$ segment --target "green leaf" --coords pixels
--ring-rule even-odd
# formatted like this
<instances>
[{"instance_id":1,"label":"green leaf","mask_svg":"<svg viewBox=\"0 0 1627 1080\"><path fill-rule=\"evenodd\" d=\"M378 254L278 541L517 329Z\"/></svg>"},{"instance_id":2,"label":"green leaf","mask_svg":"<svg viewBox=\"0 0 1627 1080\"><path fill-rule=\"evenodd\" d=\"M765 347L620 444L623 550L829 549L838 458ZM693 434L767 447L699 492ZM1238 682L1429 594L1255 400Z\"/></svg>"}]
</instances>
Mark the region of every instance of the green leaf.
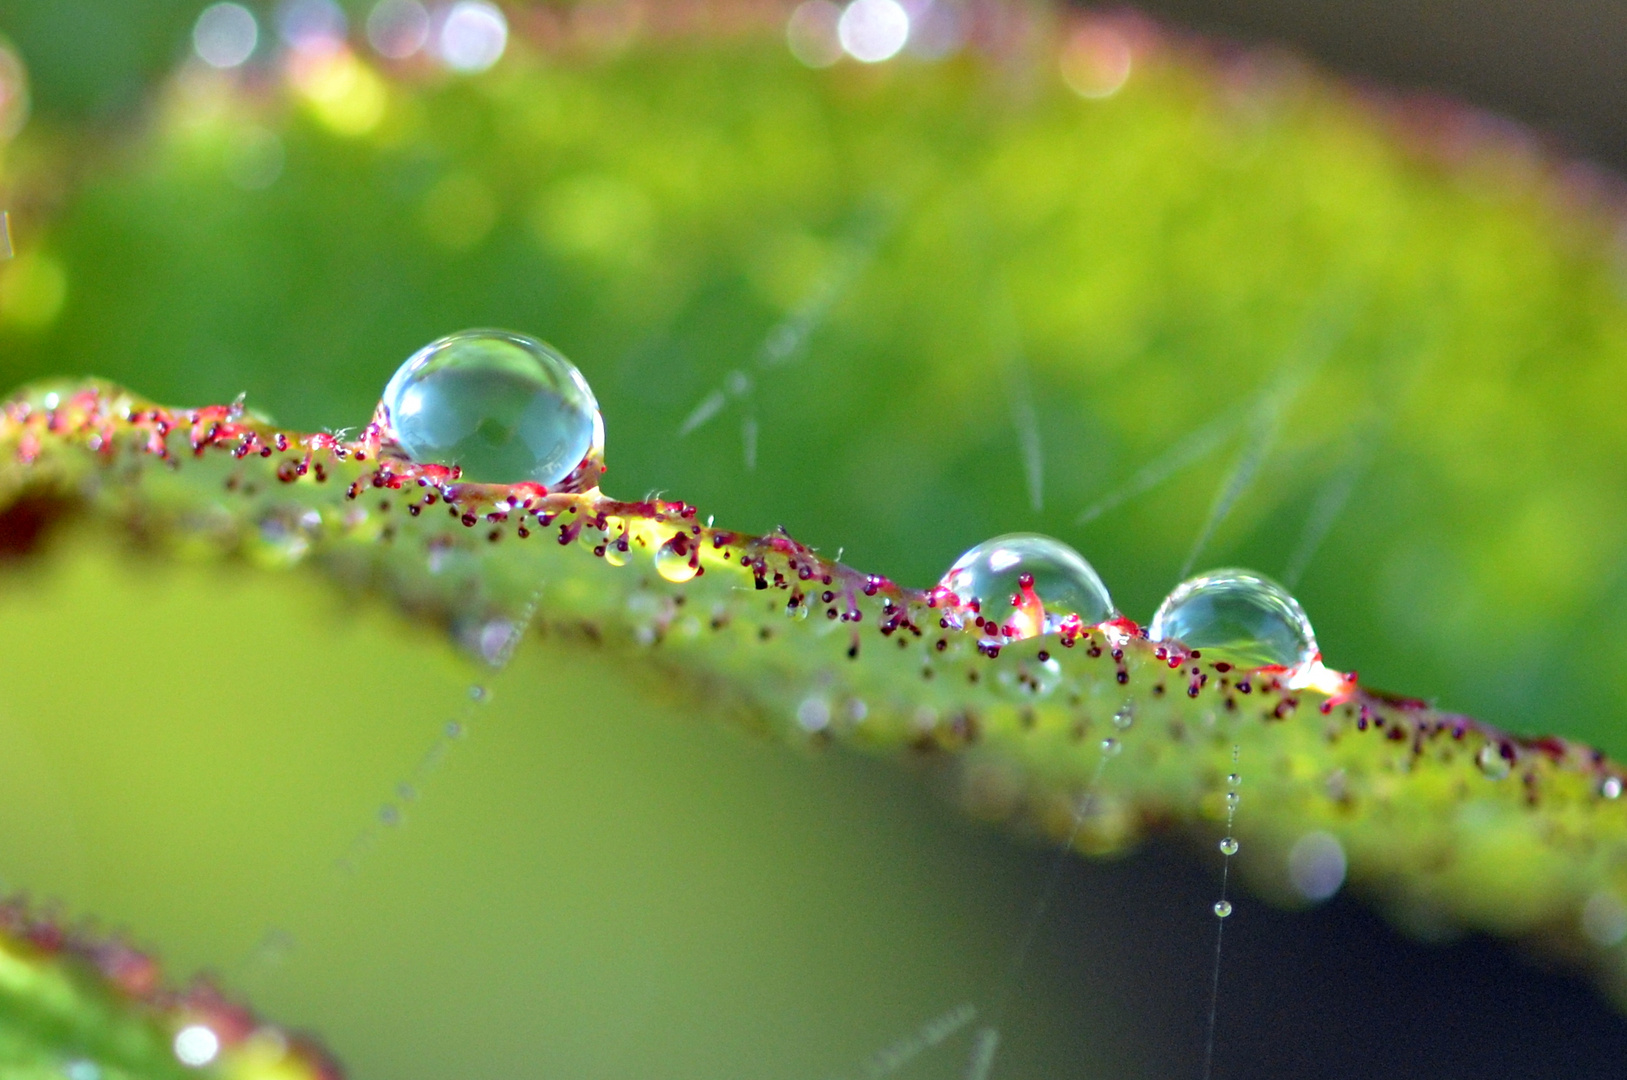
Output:
<instances>
[{"instance_id":1,"label":"green leaf","mask_svg":"<svg viewBox=\"0 0 1627 1080\"><path fill-rule=\"evenodd\" d=\"M1557 165L1477 116L1370 99L1255 57L1217 59L1120 21L1089 23L1134 45L1134 73L1114 97L1080 100L1057 75L1071 26L1038 10L976 56L809 73L787 58L777 24L732 37L637 35L608 47L587 21L543 27L485 78L450 81L357 67L384 107L364 131L309 84L279 76L258 92L186 71L161 87L150 122L108 152L34 128L7 156L20 255L0 281L0 371L9 382L93 370L170 401L250 399L298 430L362 423L393 366L423 342L464 325L505 325L547 336L584 368L606 409L613 490L674 492L752 533L783 523L799 539L905 584L927 586L970 543L1020 527L1057 534L1087 552L1128 614L1144 619L1186 567L1236 562L1294 578L1330 663L1528 735L1552 731L1621 753L1622 688L1606 658L1627 646L1616 568L1624 520L1617 216L1584 169ZM323 535L306 557L469 630L535 610L551 632L493 687L508 737L452 754L435 736L477 680L430 635L304 582L109 555L110 520L157 541L280 561L300 521L261 522L264 504L202 484L195 463L68 496L95 511L8 580L7 645L27 660L8 722L68 797L18 767L13 796L43 823L8 840L10 875L151 931L181 967L223 963L388 1071L467 1069L476 1051L512 1057L544 1010L555 1072L663 1070L634 1052L623 1005L648 967L578 943L580 916L634 892L688 905L660 946L740 1030L661 1012L659 1031L699 1031L683 1060L848 1066L914 1017L995 991L1007 956L996 910L1020 921L1037 887L872 774L772 764L682 717L727 712L792 734L811 677L877 698L874 746L913 761L902 703L978 713L980 742L953 755L984 813L1028 812L1054 831L1097 764L1048 712L1028 736L995 684L930 687L869 644L849 663L841 624L809 652L793 627L768 647L674 619L657 650L585 640L582 619L631 635L660 621L622 609L634 576L548 546L567 584L560 597L508 539L475 554L457 526L449 576L426 574L425 552L346 539L332 490L278 489L320 503ZM1324 743L1328 719L1307 709L1237 739L1168 748L1180 695L1141 710L1122 756L1104 767L1086 842L1112 847L1141 825L1134 808L1195 821L1208 849L1231 744L1241 744L1240 869L1261 893L1282 893L1281 854L1308 828L1344 836L1366 891L1430 934L1443 915L1598 953L1620 902L1602 863L1614 820L1580 751L1523 748L1540 800L1527 809L1521 771L1494 783L1473 765L1478 728L1413 749L1366 732ZM832 1048L813 1022L766 1050L763 1015L804 1015L860 985L889 986ZM429 747L447 759L445 811L419 814L394 789ZM311 925L287 966L262 962L256 941L295 911ZM382 799L415 820L397 862L371 856ZM369 1022L382 1009L420 1032L460 1031L435 1061ZM360 849L359 890L335 904L315 866ZM564 970L589 983L540 1011L514 992ZM1124 1026L1104 1007L1057 1025L1096 1048ZM246 164L275 144L283 167L269 187L241 188ZM728 579L715 571L672 591L705 608ZM832 929L811 912L874 907L878 922ZM742 949L724 930L780 924L800 927ZM787 972L778 1003L748 989L766 968ZM605 852L672 871L658 888ZM1441 715L1377 703L1409 723Z\"/></svg>"}]
</instances>

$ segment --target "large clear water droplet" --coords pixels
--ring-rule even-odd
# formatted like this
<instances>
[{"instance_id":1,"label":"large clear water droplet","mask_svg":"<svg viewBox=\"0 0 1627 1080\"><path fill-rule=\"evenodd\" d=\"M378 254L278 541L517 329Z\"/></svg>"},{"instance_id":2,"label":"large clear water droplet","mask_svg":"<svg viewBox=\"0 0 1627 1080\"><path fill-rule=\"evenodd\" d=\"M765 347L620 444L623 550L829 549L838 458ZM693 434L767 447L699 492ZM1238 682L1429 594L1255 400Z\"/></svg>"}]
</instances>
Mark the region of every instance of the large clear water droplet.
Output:
<instances>
[{"instance_id":1,"label":"large clear water droplet","mask_svg":"<svg viewBox=\"0 0 1627 1080\"><path fill-rule=\"evenodd\" d=\"M399 368L386 387L375 417L383 438L396 443L413 461L459 466L465 480L481 483L536 482L554 490L574 479L582 479L584 488L596 486L603 445L603 423L595 397L579 371L557 351L529 336L501 330L469 330L443 338L419 350Z\"/></svg>"},{"instance_id":2,"label":"large clear water droplet","mask_svg":"<svg viewBox=\"0 0 1627 1080\"><path fill-rule=\"evenodd\" d=\"M1202 651L1204 659L1227 661L1243 667L1274 665L1293 669L1316 659L1318 650L1311 624L1297 601L1279 584L1261 575L1241 569L1221 569L1182 582L1159 606L1147 631L1153 641L1175 641Z\"/></svg>"},{"instance_id":3,"label":"large clear water droplet","mask_svg":"<svg viewBox=\"0 0 1627 1080\"><path fill-rule=\"evenodd\" d=\"M1115 613L1108 591L1093 567L1074 549L1056 539L1037 533L1014 533L995 537L968 550L952 565L939 584L954 595L961 607L974 610L986 623L991 636L998 633L1009 639L1022 639L1062 631L1064 619L1075 615L1084 627L1111 619Z\"/></svg>"}]
</instances>

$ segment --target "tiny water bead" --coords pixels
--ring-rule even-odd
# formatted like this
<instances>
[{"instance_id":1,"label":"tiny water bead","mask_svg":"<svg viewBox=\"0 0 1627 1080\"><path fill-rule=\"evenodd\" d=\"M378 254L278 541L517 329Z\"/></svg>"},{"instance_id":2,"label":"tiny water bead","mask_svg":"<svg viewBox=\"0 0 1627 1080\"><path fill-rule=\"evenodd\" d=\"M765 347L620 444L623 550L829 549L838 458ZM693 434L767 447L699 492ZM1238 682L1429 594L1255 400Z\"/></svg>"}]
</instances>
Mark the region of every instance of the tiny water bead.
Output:
<instances>
[{"instance_id":1,"label":"tiny water bead","mask_svg":"<svg viewBox=\"0 0 1627 1080\"><path fill-rule=\"evenodd\" d=\"M678 585L691 580L702 572L698 557L698 550L686 534L679 534L662 544L654 555L655 568L662 578Z\"/></svg>"},{"instance_id":2,"label":"tiny water bead","mask_svg":"<svg viewBox=\"0 0 1627 1080\"><path fill-rule=\"evenodd\" d=\"M1018 640L1064 631L1070 624L1079 629L1112 619L1116 613L1107 589L1092 566L1076 550L1051 537L1035 533L1011 533L982 542L961 555L942 578L939 589L953 595L952 604L962 610L959 619L974 621L991 638Z\"/></svg>"},{"instance_id":3,"label":"tiny water bead","mask_svg":"<svg viewBox=\"0 0 1627 1080\"><path fill-rule=\"evenodd\" d=\"M1477 767L1490 779L1499 780L1506 778L1512 770L1512 763L1498 744L1488 743L1480 749L1476 756Z\"/></svg>"},{"instance_id":4,"label":"tiny water bead","mask_svg":"<svg viewBox=\"0 0 1627 1080\"><path fill-rule=\"evenodd\" d=\"M557 351L529 336L501 330L471 330L447 336L419 350L399 368L386 387L374 418L382 440L395 443L413 461L459 467L463 479L478 483L534 482L554 490L580 473L584 487L595 487L603 448L603 421L594 395L579 371Z\"/></svg>"},{"instance_id":5,"label":"tiny water bead","mask_svg":"<svg viewBox=\"0 0 1627 1080\"><path fill-rule=\"evenodd\" d=\"M1221 919L1229 917L1233 910L1232 904L1228 901L1224 900L1220 900L1213 905L1214 914Z\"/></svg>"},{"instance_id":6,"label":"tiny water bead","mask_svg":"<svg viewBox=\"0 0 1627 1080\"><path fill-rule=\"evenodd\" d=\"M1319 654L1312 627L1299 603L1280 585L1266 577L1241 569L1215 570L1183 582L1160 604L1148 628L1148 637L1156 642L1177 641L1190 648L1201 650L1205 659L1227 661L1242 667L1276 666L1294 669L1314 662Z\"/></svg>"},{"instance_id":7,"label":"tiny water bead","mask_svg":"<svg viewBox=\"0 0 1627 1080\"><path fill-rule=\"evenodd\" d=\"M1234 838L1229 836L1224 838L1220 841L1218 846L1221 853L1229 857L1236 854L1239 849L1239 842Z\"/></svg>"}]
</instances>

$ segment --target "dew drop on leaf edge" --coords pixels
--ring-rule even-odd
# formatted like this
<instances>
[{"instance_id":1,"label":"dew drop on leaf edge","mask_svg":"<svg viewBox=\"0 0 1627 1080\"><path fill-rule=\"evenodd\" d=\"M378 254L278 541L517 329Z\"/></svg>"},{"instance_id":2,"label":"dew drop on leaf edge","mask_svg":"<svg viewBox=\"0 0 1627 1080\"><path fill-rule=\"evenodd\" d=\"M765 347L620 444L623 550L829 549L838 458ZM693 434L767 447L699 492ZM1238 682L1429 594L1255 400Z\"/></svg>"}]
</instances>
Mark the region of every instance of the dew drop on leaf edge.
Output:
<instances>
[{"instance_id":1,"label":"dew drop on leaf edge","mask_svg":"<svg viewBox=\"0 0 1627 1080\"><path fill-rule=\"evenodd\" d=\"M1476 764L1484 775L1493 780L1499 780L1507 777L1512 770L1511 762L1504 755L1500 746L1494 743L1488 743L1480 749L1476 756Z\"/></svg>"},{"instance_id":2,"label":"dew drop on leaf edge","mask_svg":"<svg viewBox=\"0 0 1627 1080\"><path fill-rule=\"evenodd\" d=\"M684 583L696 577L699 572L698 558L686 534L680 534L660 545L654 556L655 569L663 579L676 584Z\"/></svg>"},{"instance_id":3,"label":"dew drop on leaf edge","mask_svg":"<svg viewBox=\"0 0 1627 1080\"><path fill-rule=\"evenodd\" d=\"M1059 540L1037 533L1010 533L984 541L962 554L940 580L940 587L954 594L962 609L971 609L975 601L977 614L995 626L989 633L1002 632L1004 637L1017 640L1061 631L1063 619L1075 615L1084 627L1104 622L1116 614L1108 591L1094 568L1079 552Z\"/></svg>"},{"instance_id":4,"label":"dew drop on leaf edge","mask_svg":"<svg viewBox=\"0 0 1627 1080\"><path fill-rule=\"evenodd\" d=\"M1205 660L1223 660L1245 667L1273 665L1291 669L1311 662L1319 655L1314 632L1301 606L1286 589L1265 576L1243 569L1219 569L1194 577L1177 586L1159 606L1148 628L1148 638L1158 642L1173 641L1202 651Z\"/></svg>"},{"instance_id":5,"label":"dew drop on leaf edge","mask_svg":"<svg viewBox=\"0 0 1627 1080\"><path fill-rule=\"evenodd\" d=\"M584 462L603 456L603 420L591 389L576 367L549 345L525 335L503 330L469 330L443 337L419 350L398 369L385 388L375 418L384 441L395 443L412 461L460 467L464 479L479 483L535 482L552 488L571 476Z\"/></svg>"}]
</instances>

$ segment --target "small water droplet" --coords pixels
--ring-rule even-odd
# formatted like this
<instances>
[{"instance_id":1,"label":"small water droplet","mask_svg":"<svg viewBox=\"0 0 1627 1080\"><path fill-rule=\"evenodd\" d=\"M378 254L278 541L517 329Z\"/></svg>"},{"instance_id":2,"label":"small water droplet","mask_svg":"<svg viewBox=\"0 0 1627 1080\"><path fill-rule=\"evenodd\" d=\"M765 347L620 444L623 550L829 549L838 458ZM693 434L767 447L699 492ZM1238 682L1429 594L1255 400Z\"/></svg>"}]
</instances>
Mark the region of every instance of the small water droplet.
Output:
<instances>
[{"instance_id":1,"label":"small water droplet","mask_svg":"<svg viewBox=\"0 0 1627 1080\"><path fill-rule=\"evenodd\" d=\"M1112 718L1113 725L1120 730L1127 730L1134 725L1134 708L1132 703L1127 702L1117 710Z\"/></svg>"},{"instance_id":2,"label":"small water droplet","mask_svg":"<svg viewBox=\"0 0 1627 1080\"><path fill-rule=\"evenodd\" d=\"M825 730L830 725L831 711L829 703L825 698L818 696L810 696L801 702L796 711L796 719L799 726L805 731L812 734Z\"/></svg>"},{"instance_id":3,"label":"small water droplet","mask_svg":"<svg viewBox=\"0 0 1627 1080\"><path fill-rule=\"evenodd\" d=\"M1299 603L1282 586L1265 577L1246 570L1222 568L1182 582L1159 606L1147 630L1152 641L1177 641L1191 648L1201 649L1206 661L1224 660L1243 667L1274 665L1292 669L1315 660L1318 652L1313 630Z\"/></svg>"},{"instance_id":4,"label":"small water droplet","mask_svg":"<svg viewBox=\"0 0 1627 1080\"><path fill-rule=\"evenodd\" d=\"M694 578L699 573L699 565L687 536L683 534L679 534L661 545L655 554L654 559L656 569L662 578L673 583L684 583Z\"/></svg>"},{"instance_id":5,"label":"small water droplet","mask_svg":"<svg viewBox=\"0 0 1627 1080\"><path fill-rule=\"evenodd\" d=\"M483 483L535 482L556 490L579 473L583 488L596 487L603 448L603 423L595 397L579 371L553 348L525 335L499 330L471 330L445 337L421 349L399 368L386 387L374 418L384 440L394 442L414 461L460 466L465 480Z\"/></svg>"},{"instance_id":6,"label":"small water droplet","mask_svg":"<svg viewBox=\"0 0 1627 1080\"><path fill-rule=\"evenodd\" d=\"M1289 883L1307 900L1318 902L1328 899L1338 891L1344 880L1347 868L1347 860L1341 842L1331 834L1320 831L1312 831L1301 836L1291 848L1288 859Z\"/></svg>"},{"instance_id":7,"label":"small water droplet","mask_svg":"<svg viewBox=\"0 0 1627 1080\"><path fill-rule=\"evenodd\" d=\"M1240 801L1240 797L1238 793L1234 791L1229 791L1226 796L1226 802L1229 808L1235 809Z\"/></svg>"},{"instance_id":8,"label":"small water droplet","mask_svg":"<svg viewBox=\"0 0 1627 1080\"><path fill-rule=\"evenodd\" d=\"M1109 737L1102 740L1100 747L1102 752L1105 756L1112 757L1116 756L1122 751L1122 745L1117 739Z\"/></svg>"},{"instance_id":9,"label":"small water droplet","mask_svg":"<svg viewBox=\"0 0 1627 1080\"><path fill-rule=\"evenodd\" d=\"M604 561L614 567L621 567L626 565L629 551L629 542L625 535L618 537L613 537L607 540L605 547Z\"/></svg>"},{"instance_id":10,"label":"small water droplet","mask_svg":"<svg viewBox=\"0 0 1627 1080\"><path fill-rule=\"evenodd\" d=\"M1227 836L1220 841L1218 846L1221 853L1227 856L1235 855L1239 849L1239 843L1235 838Z\"/></svg>"},{"instance_id":11,"label":"small water droplet","mask_svg":"<svg viewBox=\"0 0 1627 1080\"><path fill-rule=\"evenodd\" d=\"M1230 773L1227 778L1227 784L1231 787L1238 787L1241 783L1241 776L1237 773Z\"/></svg>"},{"instance_id":12,"label":"small water droplet","mask_svg":"<svg viewBox=\"0 0 1627 1080\"><path fill-rule=\"evenodd\" d=\"M471 700L477 702L484 702L488 696L488 691L486 686L478 685L471 685L468 692Z\"/></svg>"},{"instance_id":13,"label":"small water droplet","mask_svg":"<svg viewBox=\"0 0 1627 1080\"><path fill-rule=\"evenodd\" d=\"M1213 909L1216 916L1222 919L1229 917L1233 910L1233 906L1229 901L1223 900L1216 902Z\"/></svg>"},{"instance_id":14,"label":"small water droplet","mask_svg":"<svg viewBox=\"0 0 1627 1080\"><path fill-rule=\"evenodd\" d=\"M1036 533L1014 533L992 538L965 552L941 579L940 587L953 593L963 608L975 607L1006 639L1017 640L1060 631L1067 617L1074 616L1086 627L1112 618L1115 613L1108 591L1094 569L1076 550L1053 538Z\"/></svg>"},{"instance_id":15,"label":"small water droplet","mask_svg":"<svg viewBox=\"0 0 1627 1080\"><path fill-rule=\"evenodd\" d=\"M1511 763L1503 754L1500 746L1489 743L1482 747L1476 756L1476 763L1484 775L1493 780L1499 780L1507 777L1512 769Z\"/></svg>"},{"instance_id":16,"label":"small water droplet","mask_svg":"<svg viewBox=\"0 0 1627 1080\"><path fill-rule=\"evenodd\" d=\"M1602 798L1613 800L1619 798L1623 789L1623 784L1620 778L1612 776L1606 778L1600 783L1599 790Z\"/></svg>"}]
</instances>

